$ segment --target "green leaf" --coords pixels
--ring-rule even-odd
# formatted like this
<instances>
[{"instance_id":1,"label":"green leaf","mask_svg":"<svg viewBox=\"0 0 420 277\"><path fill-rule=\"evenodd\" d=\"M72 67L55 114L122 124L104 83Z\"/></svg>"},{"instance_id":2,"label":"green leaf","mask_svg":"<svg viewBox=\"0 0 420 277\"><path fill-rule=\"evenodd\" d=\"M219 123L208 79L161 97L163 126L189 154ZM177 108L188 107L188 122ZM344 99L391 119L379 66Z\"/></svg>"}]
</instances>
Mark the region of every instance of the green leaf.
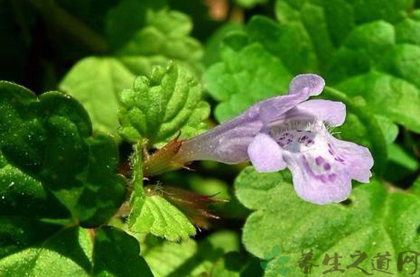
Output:
<instances>
[{"instance_id":1,"label":"green leaf","mask_svg":"<svg viewBox=\"0 0 420 277\"><path fill-rule=\"evenodd\" d=\"M393 143L396 139L398 135L399 131L399 130L398 126L390 121L387 117L376 115L375 117L377 122L379 125L385 137L386 144L389 145Z\"/></svg>"},{"instance_id":2,"label":"green leaf","mask_svg":"<svg viewBox=\"0 0 420 277\"><path fill-rule=\"evenodd\" d=\"M413 192L418 194L419 197L420 195L420 178L417 178L413 185L411 189Z\"/></svg>"},{"instance_id":3,"label":"green leaf","mask_svg":"<svg viewBox=\"0 0 420 277\"><path fill-rule=\"evenodd\" d=\"M129 222L130 230L134 233L151 233L157 236L163 237L171 241L178 241L182 239L188 239L189 236L194 236L196 233L195 227L191 223L187 217L177 208L160 196L146 196L139 214L131 213Z\"/></svg>"},{"instance_id":4,"label":"green leaf","mask_svg":"<svg viewBox=\"0 0 420 277\"><path fill-rule=\"evenodd\" d=\"M77 227L74 222L65 219L69 216L68 212L39 181L8 163L4 157L0 154L0 192L1 196L0 229L0 272L2 276L122 276L153 276L144 260L139 256L140 252L139 245L136 239L117 229L110 227L105 227L90 230ZM85 190L80 200L86 195L99 212L108 212L101 210L106 207L107 203L98 203L97 200L103 200L103 197L90 194ZM92 162L91 169L96 172L88 175L100 174L103 169L99 166L110 166L105 158L98 162ZM106 184L115 178L104 173L103 185L115 185L113 184ZM99 143L94 146L95 150L108 151L107 146ZM88 214L93 210L89 207L82 207L83 211ZM99 141L107 138L99 135ZM119 258L124 255L124 260Z\"/></svg>"},{"instance_id":5,"label":"green leaf","mask_svg":"<svg viewBox=\"0 0 420 277\"><path fill-rule=\"evenodd\" d=\"M88 112L90 116L96 131L110 132L112 134L116 134L116 130L119 123L117 114L119 93L124 89L132 87L133 80L135 79L135 75L130 71L117 59L109 57L99 58L101 57L88 57L75 64L60 83L60 89L70 94L82 103L84 107Z\"/></svg>"},{"instance_id":6,"label":"green leaf","mask_svg":"<svg viewBox=\"0 0 420 277\"><path fill-rule=\"evenodd\" d=\"M48 189L44 188L41 182L8 163L0 153L0 157L4 162L0 170L0 216L12 216L18 214L22 217L34 219L48 218L53 219L66 218L70 217L68 210L58 201Z\"/></svg>"},{"instance_id":7,"label":"green leaf","mask_svg":"<svg viewBox=\"0 0 420 277\"><path fill-rule=\"evenodd\" d=\"M387 181L398 184L399 183L416 172L420 166L419 161L412 155L399 145L394 143L388 146L388 150L389 154L389 158L384 176Z\"/></svg>"},{"instance_id":8,"label":"green leaf","mask_svg":"<svg viewBox=\"0 0 420 277\"><path fill-rule=\"evenodd\" d=\"M151 268L153 273L155 277L164 276L170 276L173 272L177 272L179 270L186 275L190 272L194 272L194 266L199 268L195 269L201 273L203 270L200 265L200 261L194 258L198 251L198 247L197 243L193 240L189 239L190 240L183 240L182 242L178 243L167 241L165 241L154 247L147 249L147 251L142 253ZM183 264L194 259L194 262L191 262L189 267L187 270L183 270ZM168 261L172 261L169 264Z\"/></svg>"},{"instance_id":9,"label":"green leaf","mask_svg":"<svg viewBox=\"0 0 420 277\"><path fill-rule=\"evenodd\" d=\"M261 4L265 4L269 1L267 0L235 0L236 3L241 6L247 8L251 8L257 5Z\"/></svg>"},{"instance_id":10,"label":"green leaf","mask_svg":"<svg viewBox=\"0 0 420 277\"><path fill-rule=\"evenodd\" d=\"M225 254L232 251L238 251L240 247L239 237L235 232L229 231L220 231L211 234L203 240L197 242L191 239L177 243L165 241L149 248L141 247L146 250L142 253L153 272L154 276L158 277L163 276L200 276L211 272L215 262Z\"/></svg>"},{"instance_id":11,"label":"green leaf","mask_svg":"<svg viewBox=\"0 0 420 277\"><path fill-rule=\"evenodd\" d=\"M269 269L268 262L260 262L260 266L261 266L263 270L265 270Z\"/></svg>"},{"instance_id":12,"label":"green leaf","mask_svg":"<svg viewBox=\"0 0 420 277\"><path fill-rule=\"evenodd\" d=\"M206 41L205 46L203 57L203 62L206 67L208 67L213 64L221 60L221 55L220 51L222 42L225 36L231 32L236 31L241 31L244 26L241 24L229 22L223 25L212 34Z\"/></svg>"},{"instance_id":13,"label":"green leaf","mask_svg":"<svg viewBox=\"0 0 420 277\"><path fill-rule=\"evenodd\" d=\"M263 262L259 265L259 260L254 257L250 256L246 256L238 252L230 252L225 255L220 259L216 262L211 272L213 274L210 276L230 277L251 276L262 276L263 274L262 270L266 268L262 266L268 264Z\"/></svg>"},{"instance_id":14,"label":"green leaf","mask_svg":"<svg viewBox=\"0 0 420 277\"><path fill-rule=\"evenodd\" d=\"M25 214L16 212L14 215L0 215L0 234L2 239L0 242L0 269L4 269L3 264L8 257L12 257L22 251L34 245L41 245L46 240L47 240L61 230L61 226L46 223L42 222L37 219L33 219L25 216Z\"/></svg>"},{"instance_id":15,"label":"green leaf","mask_svg":"<svg viewBox=\"0 0 420 277\"><path fill-rule=\"evenodd\" d=\"M90 150L89 163L85 178L83 178L85 185L84 189L78 200L77 205L79 217L82 222L87 221L86 225L93 226L97 226L106 221L115 213L125 199L125 189L126 181L122 176L114 174L114 170L119 167L118 158L118 150L114 141L107 136L100 134L88 140Z\"/></svg>"},{"instance_id":16,"label":"green leaf","mask_svg":"<svg viewBox=\"0 0 420 277\"><path fill-rule=\"evenodd\" d=\"M407 18L403 21L396 25L396 38L398 42L403 43L408 43L418 45L420 45L420 41L418 35L420 31L420 17L419 19L420 11L418 10L414 10L410 17Z\"/></svg>"},{"instance_id":17,"label":"green leaf","mask_svg":"<svg viewBox=\"0 0 420 277\"><path fill-rule=\"evenodd\" d=\"M202 66L199 62L203 54L202 46L199 41L189 36L192 29L192 23L190 17L180 12L163 9L158 11L150 10L147 15L147 26L137 31L134 35L116 54L127 67L138 75L145 75L150 73L150 70L153 65L165 65L168 60L174 60L186 67L197 76L201 76Z\"/></svg>"},{"instance_id":18,"label":"green leaf","mask_svg":"<svg viewBox=\"0 0 420 277\"><path fill-rule=\"evenodd\" d=\"M0 232L3 238L0 247L2 258L0 262L0 271L3 276L128 276L153 276L144 259L139 255L140 249L137 240L122 231L111 227L103 227L98 230L93 241L88 230L76 227L66 228L59 228L36 222L28 225L17 219L8 221L0 216L1 225ZM5 245L5 242L14 244L15 248ZM20 232L27 236L15 236Z\"/></svg>"},{"instance_id":19,"label":"green leaf","mask_svg":"<svg viewBox=\"0 0 420 277\"><path fill-rule=\"evenodd\" d=\"M257 15L251 19L246 27L246 31L250 43L257 43L261 45L275 58L281 61L292 75L295 75L307 71L313 70L319 67L314 50L312 39L301 24L292 23L288 24L278 24L273 20L266 17Z\"/></svg>"},{"instance_id":20,"label":"green leaf","mask_svg":"<svg viewBox=\"0 0 420 277\"><path fill-rule=\"evenodd\" d=\"M210 94L217 100L223 102L216 106L215 113L216 119L220 122L225 121L242 112L252 104L262 99L276 95L287 90L287 82L292 76L288 73L281 61L272 58L270 54L260 44L252 44L237 51L230 48L224 49L222 56L223 62L217 63L210 67L205 73L203 77ZM231 35L230 40L238 40L241 38L236 35Z\"/></svg>"},{"instance_id":21,"label":"green leaf","mask_svg":"<svg viewBox=\"0 0 420 277\"><path fill-rule=\"evenodd\" d=\"M377 21L359 26L352 31L338 50L327 73L331 82L337 83L345 79L359 74L368 72L374 65L380 62L384 55L395 43L395 33L393 25L389 23L381 21Z\"/></svg>"},{"instance_id":22,"label":"green leaf","mask_svg":"<svg viewBox=\"0 0 420 277\"><path fill-rule=\"evenodd\" d=\"M404 80L385 74L377 72L371 72L364 75L351 78L341 83L338 87L340 90L345 91L348 96L356 96L363 92L363 96L371 109L371 110L380 115L385 116L395 122L401 123L402 124L409 129L420 133L420 122L418 119L418 115L420 112L420 96L419 91L416 87Z\"/></svg>"},{"instance_id":23,"label":"green leaf","mask_svg":"<svg viewBox=\"0 0 420 277\"><path fill-rule=\"evenodd\" d=\"M417 170L419 166L419 161L405 152L400 146L396 144L393 144L389 146L390 152L390 161L392 161L405 167L413 172Z\"/></svg>"},{"instance_id":24,"label":"green leaf","mask_svg":"<svg viewBox=\"0 0 420 277\"><path fill-rule=\"evenodd\" d=\"M94 245L93 266L93 276L153 276L153 275L146 262L143 257L140 256L140 248L138 242L135 238L130 236L123 231L117 229L112 227L103 227L96 233ZM121 257L125 257L122 260Z\"/></svg>"},{"instance_id":25,"label":"green leaf","mask_svg":"<svg viewBox=\"0 0 420 277\"><path fill-rule=\"evenodd\" d=\"M73 96L82 103L91 116L94 130L108 132L117 137L117 129L119 125L117 113L121 90L131 88L136 75L147 75L151 74L152 67L156 65L166 65L171 59L185 66L197 76L201 74L202 69L199 61L202 55L202 48L199 42L189 36L192 28L191 20L185 15L178 12L163 9L159 11L153 11L161 1L147 1L140 3L130 0L123 0L116 9L110 12L108 21L109 37L114 41L125 41L110 57L89 57L77 62L61 81L59 85L60 89ZM125 12L134 13L133 17L127 18ZM141 12L135 13L141 8Z\"/></svg>"},{"instance_id":26,"label":"green leaf","mask_svg":"<svg viewBox=\"0 0 420 277\"><path fill-rule=\"evenodd\" d=\"M147 13L151 10L156 10L164 8L166 4L166 0L145 0L141 1L131 0L122 0L112 9L111 9L106 17L105 32L114 49L117 49L121 47L133 37L137 31L147 25Z\"/></svg>"},{"instance_id":27,"label":"green leaf","mask_svg":"<svg viewBox=\"0 0 420 277\"><path fill-rule=\"evenodd\" d=\"M135 142L143 138L148 140L151 145L167 142L181 131L181 139L201 132L205 130L206 126L202 121L207 118L209 111L209 107L207 103L201 100L201 88L199 84L189 72L183 67L171 63L166 68L158 66L153 69L150 78L143 76L136 79L133 89L123 91L121 95L121 106L119 114L121 123L120 133L131 142Z\"/></svg>"},{"instance_id":28,"label":"green leaf","mask_svg":"<svg viewBox=\"0 0 420 277\"><path fill-rule=\"evenodd\" d=\"M32 188L25 188L35 202L50 197L50 192L70 211L74 220L79 221L84 225L93 226L100 225L112 216L119 207L124 199L125 191L125 180L114 172L118 164L116 144L108 137L103 135L92 137L90 120L86 112L80 104L69 96L56 92L44 93L38 98L30 91L23 87L7 82L0 82L0 109L4 115L0 121L0 150L9 165L15 167L7 169L14 171L14 176L3 175L1 184L6 193L13 193L14 189L22 189L23 184L31 184ZM6 205L19 205L15 202L25 198L15 195ZM15 182L18 186L10 189L10 182Z\"/></svg>"},{"instance_id":29,"label":"green leaf","mask_svg":"<svg viewBox=\"0 0 420 277\"><path fill-rule=\"evenodd\" d=\"M90 276L91 259L93 246L86 230L75 227L66 229L59 229L54 232L45 233L42 240L36 240L24 241L25 245L15 252L8 255L0 260L0 270L3 276ZM43 232L46 226L42 226L43 229L37 228L39 226L23 226L20 224L12 231L30 232ZM2 222L2 231L7 230L8 224L12 226L16 226L17 220L10 222ZM19 240L13 242L19 246ZM4 232L1 237L4 237Z\"/></svg>"},{"instance_id":30,"label":"green leaf","mask_svg":"<svg viewBox=\"0 0 420 277\"><path fill-rule=\"evenodd\" d=\"M389 190L380 182L374 179L368 184L360 185L354 188L349 201L345 204L332 204L324 206L319 206L301 200L296 194L291 184L291 177L289 171L261 174L249 167L240 174L235 183L237 195L241 202L247 207L256 211L247 219L243 231L243 243L248 251L260 258L275 245L279 245L283 255L292 257L287 266L291 268L293 276L306 276L298 266L299 262L302 258L302 249L305 253L313 249L314 264L321 265L325 254L333 255L336 251L343 258L339 261L345 266L355 261L349 256L355 254L356 249L366 252L369 258L373 258L379 252L389 251L393 260L396 261L398 255L401 251L420 249L420 239L418 231L420 224L418 213L420 207L420 198L415 194L395 189ZM405 276L414 269L408 267L401 273L397 274L396 263L391 263L389 270L399 276ZM346 269L346 276L358 276L359 272L355 269ZM360 266L370 271L370 263L367 259ZM321 274L323 269L314 267L312 271L314 275ZM274 266L276 259L269 264Z\"/></svg>"}]
</instances>

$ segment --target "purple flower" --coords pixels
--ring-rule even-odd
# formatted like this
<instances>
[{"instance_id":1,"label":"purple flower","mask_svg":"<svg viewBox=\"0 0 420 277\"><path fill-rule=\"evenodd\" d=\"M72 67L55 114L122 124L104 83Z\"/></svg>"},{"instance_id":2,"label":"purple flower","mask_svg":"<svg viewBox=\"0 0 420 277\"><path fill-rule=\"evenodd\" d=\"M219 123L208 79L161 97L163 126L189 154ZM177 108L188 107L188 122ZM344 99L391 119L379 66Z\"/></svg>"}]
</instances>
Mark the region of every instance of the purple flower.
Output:
<instances>
[{"instance_id":1,"label":"purple flower","mask_svg":"<svg viewBox=\"0 0 420 277\"><path fill-rule=\"evenodd\" d=\"M311 96L319 95L322 91L325 83L321 77L313 74L303 74L295 77L290 83L288 95L274 97L257 103L237 117L203 134L183 142L177 155L179 160L186 162L196 160L214 160L229 164L238 163L250 160L257 171L262 172L272 172L289 168L293 175L293 182L295 190L300 197L307 201L319 204L344 201L348 197L351 191L351 179L367 183L371 175L370 169L373 165L373 159L368 149L353 143L336 139L330 134L326 125L333 127L342 125L345 120L346 112L344 103L325 100L306 100Z\"/></svg>"}]
</instances>

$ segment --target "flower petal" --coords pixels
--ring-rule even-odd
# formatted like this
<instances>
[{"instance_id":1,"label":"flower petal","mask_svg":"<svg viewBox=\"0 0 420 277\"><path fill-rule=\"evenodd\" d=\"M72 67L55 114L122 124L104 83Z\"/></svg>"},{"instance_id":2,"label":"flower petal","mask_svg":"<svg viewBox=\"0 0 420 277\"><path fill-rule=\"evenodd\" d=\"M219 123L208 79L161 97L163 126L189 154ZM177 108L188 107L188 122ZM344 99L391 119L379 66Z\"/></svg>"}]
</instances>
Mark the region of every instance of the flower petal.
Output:
<instances>
[{"instance_id":1,"label":"flower petal","mask_svg":"<svg viewBox=\"0 0 420 277\"><path fill-rule=\"evenodd\" d=\"M261 121L263 122L263 126L267 126L272 122L279 119L283 115L288 111L293 108L300 103L308 99L312 95L319 95L322 91L325 85L325 81L320 76L313 74L303 74L299 75L292 80L289 87L289 94L287 95L275 97L260 102L255 105L259 107L260 117Z\"/></svg>"},{"instance_id":2,"label":"flower petal","mask_svg":"<svg viewBox=\"0 0 420 277\"><path fill-rule=\"evenodd\" d=\"M321 121L309 122L305 123L305 119L300 122L283 123L286 126L274 126L278 129L271 129L270 134L282 149L283 159L293 174L294 185L298 195L307 201L320 204L324 204L332 202L339 202L345 200L351 191L351 179L367 182L371 175L370 170L373 165L373 160L368 149L353 143L338 140L331 135Z\"/></svg>"},{"instance_id":3,"label":"flower petal","mask_svg":"<svg viewBox=\"0 0 420 277\"><path fill-rule=\"evenodd\" d=\"M281 170L285 168L286 164L283 160L282 150L280 146L267 134L263 133L259 133L254 139L251 143L248 148L248 152L249 158L256 170L260 172L271 172Z\"/></svg>"},{"instance_id":4,"label":"flower petal","mask_svg":"<svg viewBox=\"0 0 420 277\"><path fill-rule=\"evenodd\" d=\"M296 106L297 111L302 113L314 115L315 117L320 119L325 122L334 127L342 125L344 123L346 116L346 107L344 103L334 101L317 99L315 100L310 100L303 102ZM296 112L291 110L290 112Z\"/></svg>"},{"instance_id":5,"label":"flower petal","mask_svg":"<svg viewBox=\"0 0 420 277\"><path fill-rule=\"evenodd\" d=\"M374 162L373 158L368 148L358 145L354 143L340 140L332 137L333 143L338 152L346 159L347 163L346 169L348 174L351 178L364 183L368 183L369 179L372 175L370 170L373 166Z\"/></svg>"},{"instance_id":6,"label":"flower petal","mask_svg":"<svg viewBox=\"0 0 420 277\"><path fill-rule=\"evenodd\" d=\"M315 74L302 74L295 77L294 77L290 83L289 88L289 94L308 94L308 96L314 96L318 95L322 92L325 85L325 82L323 78Z\"/></svg>"},{"instance_id":7,"label":"flower petal","mask_svg":"<svg viewBox=\"0 0 420 277\"><path fill-rule=\"evenodd\" d=\"M285 151L284 155L289 168L293 175L293 183L296 193L304 200L321 205L333 202L341 202L348 198L351 191L351 180L348 175L344 172L337 171L328 175L320 175L315 172L314 171L310 164L315 161L310 161L311 157L303 154L286 153Z\"/></svg>"},{"instance_id":8,"label":"flower petal","mask_svg":"<svg viewBox=\"0 0 420 277\"><path fill-rule=\"evenodd\" d=\"M233 164L248 161L248 157L247 150L249 145L260 130L262 126L262 124L254 113L251 118L246 111L241 115L210 130L200 135L184 141L177 155L177 160L183 163L195 160L213 160L229 164Z\"/></svg>"}]
</instances>

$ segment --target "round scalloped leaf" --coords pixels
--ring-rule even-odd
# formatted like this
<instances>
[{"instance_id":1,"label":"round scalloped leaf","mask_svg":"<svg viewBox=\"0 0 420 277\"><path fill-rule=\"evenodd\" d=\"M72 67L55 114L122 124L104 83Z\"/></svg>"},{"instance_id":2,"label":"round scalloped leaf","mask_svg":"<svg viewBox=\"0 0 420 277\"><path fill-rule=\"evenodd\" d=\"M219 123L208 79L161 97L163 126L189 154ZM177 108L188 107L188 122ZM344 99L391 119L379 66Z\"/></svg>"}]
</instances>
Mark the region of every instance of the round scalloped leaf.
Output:
<instances>
[{"instance_id":1,"label":"round scalloped leaf","mask_svg":"<svg viewBox=\"0 0 420 277\"><path fill-rule=\"evenodd\" d=\"M120 230L110 227L103 227L95 231L75 227L65 228L38 222L31 222L25 223L16 219L8 221L1 220L0 234L2 235L0 257L0 272L2 276L79 276L83 277L94 276L125 276L129 277L142 276L153 276L144 259L139 255L140 249L137 240ZM19 244L14 248L7 244L13 239ZM16 233L26 234L18 237Z\"/></svg>"},{"instance_id":2,"label":"round scalloped leaf","mask_svg":"<svg viewBox=\"0 0 420 277\"><path fill-rule=\"evenodd\" d=\"M3 115L0 120L0 149L7 164L15 168L16 177L20 174L27 175L28 181L36 189L40 190L39 183L56 197L71 213L75 221L79 221L83 225L96 226L101 224L111 217L119 207L124 199L125 193L125 180L114 172L118 164L118 154L115 142L107 136L101 134L91 137L92 131L89 116L80 104L72 98L59 92L47 92L37 98L35 94L25 88L9 82L0 82L0 110ZM9 181L21 182L25 177L14 178ZM17 202L24 199L15 195ZM3 179L2 186L6 186L8 182ZM43 197L50 197L47 191ZM58 211L51 210L52 215Z\"/></svg>"},{"instance_id":3,"label":"round scalloped leaf","mask_svg":"<svg viewBox=\"0 0 420 277\"><path fill-rule=\"evenodd\" d=\"M150 77L141 76L135 80L133 89L124 90L121 94L121 105L119 113L121 124L120 133L131 142L137 142L142 138L148 140L151 145L167 142L181 131L181 138L188 137L200 133L206 129L206 125L203 121L209 116L209 105L205 102L201 100L202 96L201 87L194 77L189 71L182 67L171 62L166 68L160 66L154 67Z\"/></svg>"},{"instance_id":4,"label":"round scalloped leaf","mask_svg":"<svg viewBox=\"0 0 420 277\"><path fill-rule=\"evenodd\" d=\"M334 252L344 257L339 262L345 265L353 264L354 260L350 256L360 250L367 253L368 257L372 258L379 252L389 251L393 259L397 259L399 253L404 251L420 249L420 239L419 235L420 221L418 214L420 207L420 196L415 193L394 189L390 190L382 183L374 179L368 184L359 185L354 188L349 200L341 204L333 204L321 206L306 202L299 198L296 194L291 183L291 174L287 171L261 174L248 166L238 177L235 183L236 192L239 200L249 209L255 210L246 221L243 231L242 239L246 249L251 253L260 258L264 258L264 253L271 250L273 246L279 245L282 255L290 256L290 260L286 266L291 268L294 276L306 276L302 269L297 266L302 258L302 250L306 253L312 249L313 253L314 264L321 265L326 253L332 256ZM412 272L413 268L407 266L399 276L406 276L408 272ZM345 273L354 275L358 273L357 269L347 269ZM313 267L312 273L317 275L322 273L322 269ZM360 267L370 269L370 263L367 259ZM276 258L269 263L272 268L276 268ZM396 264L391 264L390 271L397 272Z\"/></svg>"}]
</instances>

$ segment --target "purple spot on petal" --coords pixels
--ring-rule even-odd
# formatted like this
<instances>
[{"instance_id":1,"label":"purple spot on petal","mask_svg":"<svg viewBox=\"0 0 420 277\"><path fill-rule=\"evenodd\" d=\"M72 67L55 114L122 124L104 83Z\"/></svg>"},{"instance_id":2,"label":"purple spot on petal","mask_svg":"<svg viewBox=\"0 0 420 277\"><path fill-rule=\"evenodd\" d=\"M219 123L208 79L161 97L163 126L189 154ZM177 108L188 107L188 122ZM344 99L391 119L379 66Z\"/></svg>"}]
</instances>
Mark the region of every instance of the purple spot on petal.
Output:
<instances>
[{"instance_id":1,"label":"purple spot on petal","mask_svg":"<svg viewBox=\"0 0 420 277\"><path fill-rule=\"evenodd\" d=\"M337 176L335 173L330 174L328 176L328 180L332 182L334 182Z\"/></svg>"},{"instance_id":2,"label":"purple spot on petal","mask_svg":"<svg viewBox=\"0 0 420 277\"><path fill-rule=\"evenodd\" d=\"M324 165L324 169L327 171L331 169L331 165L329 163L325 163Z\"/></svg>"},{"instance_id":3,"label":"purple spot on petal","mask_svg":"<svg viewBox=\"0 0 420 277\"><path fill-rule=\"evenodd\" d=\"M305 145L308 146L309 146L313 144L313 140L310 139L306 141Z\"/></svg>"},{"instance_id":4,"label":"purple spot on petal","mask_svg":"<svg viewBox=\"0 0 420 277\"><path fill-rule=\"evenodd\" d=\"M344 160L343 159L339 157L335 157L334 159L339 162L344 163Z\"/></svg>"},{"instance_id":5,"label":"purple spot on petal","mask_svg":"<svg viewBox=\"0 0 420 277\"><path fill-rule=\"evenodd\" d=\"M317 177L312 170L305 156L303 156L301 157L304 168L308 173L310 175L316 178L317 178Z\"/></svg>"},{"instance_id":6,"label":"purple spot on petal","mask_svg":"<svg viewBox=\"0 0 420 277\"><path fill-rule=\"evenodd\" d=\"M315 161L318 166L322 164L324 161L324 159L320 156L316 158Z\"/></svg>"},{"instance_id":7,"label":"purple spot on petal","mask_svg":"<svg viewBox=\"0 0 420 277\"><path fill-rule=\"evenodd\" d=\"M333 156L335 156L335 152L331 144L329 143L328 142L329 153Z\"/></svg>"},{"instance_id":8,"label":"purple spot on petal","mask_svg":"<svg viewBox=\"0 0 420 277\"><path fill-rule=\"evenodd\" d=\"M299 138L298 142L300 143L304 142L307 138L307 136L303 136Z\"/></svg>"},{"instance_id":9,"label":"purple spot on petal","mask_svg":"<svg viewBox=\"0 0 420 277\"><path fill-rule=\"evenodd\" d=\"M317 178L323 182L325 183L327 180L326 176L324 175L318 175Z\"/></svg>"},{"instance_id":10,"label":"purple spot on petal","mask_svg":"<svg viewBox=\"0 0 420 277\"><path fill-rule=\"evenodd\" d=\"M307 140L305 144L306 146L310 146L314 144L315 142L313 140L309 139L310 140Z\"/></svg>"}]
</instances>

